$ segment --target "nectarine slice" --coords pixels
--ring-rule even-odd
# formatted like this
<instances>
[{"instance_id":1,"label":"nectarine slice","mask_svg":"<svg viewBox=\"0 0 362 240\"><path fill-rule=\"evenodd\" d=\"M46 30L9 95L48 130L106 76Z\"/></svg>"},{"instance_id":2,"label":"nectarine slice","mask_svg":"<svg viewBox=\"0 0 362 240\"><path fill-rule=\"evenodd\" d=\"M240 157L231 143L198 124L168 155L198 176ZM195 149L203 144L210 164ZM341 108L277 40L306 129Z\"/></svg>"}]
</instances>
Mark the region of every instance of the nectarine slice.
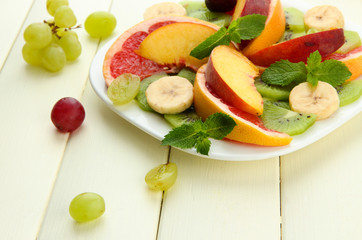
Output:
<instances>
[{"instance_id":1,"label":"nectarine slice","mask_svg":"<svg viewBox=\"0 0 362 240\"><path fill-rule=\"evenodd\" d=\"M222 99L230 105L254 115L261 115L263 111L263 101L261 96L254 86L254 78L258 75L259 71L247 58L238 51L224 45L221 45L213 49L206 67L205 76L207 82L211 89Z\"/></svg>"},{"instance_id":2,"label":"nectarine slice","mask_svg":"<svg viewBox=\"0 0 362 240\"><path fill-rule=\"evenodd\" d=\"M197 46L207 38L216 32L218 28L217 26L211 26L190 22L180 22L167 25L157 29L147 36L141 43L139 48L136 52L141 56L163 65L170 66L168 65L185 66L190 67L196 70L207 61L207 58L200 60L190 56L190 52Z\"/></svg>"},{"instance_id":3,"label":"nectarine slice","mask_svg":"<svg viewBox=\"0 0 362 240\"><path fill-rule=\"evenodd\" d=\"M341 47L344 43L344 36L343 29L334 29L332 30L319 32L302 36L297 38L282 42L263 49L255 53L248 56L251 61L258 66L267 67L276 62L283 59L288 60L292 62L306 62L310 54L315 51L318 50L321 56L324 57L334 52Z\"/></svg>"},{"instance_id":4,"label":"nectarine slice","mask_svg":"<svg viewBox=\"0 0 362 240\"><path fill-rule=\"evenodd\" d=\"M292 139L289 135L271 130L266 128L259 117L240 110L234 107L228 105L221 99L209 88L205 78L206 64L198 69L194 86L194 105L196 113L204 120L209 116L215 113L220 112L227 114L234 119L237 125L236 125L231 133L226 136L226 138L240 142L268 146L279 146L288 145Z\"/></svg>"}]
</instances>

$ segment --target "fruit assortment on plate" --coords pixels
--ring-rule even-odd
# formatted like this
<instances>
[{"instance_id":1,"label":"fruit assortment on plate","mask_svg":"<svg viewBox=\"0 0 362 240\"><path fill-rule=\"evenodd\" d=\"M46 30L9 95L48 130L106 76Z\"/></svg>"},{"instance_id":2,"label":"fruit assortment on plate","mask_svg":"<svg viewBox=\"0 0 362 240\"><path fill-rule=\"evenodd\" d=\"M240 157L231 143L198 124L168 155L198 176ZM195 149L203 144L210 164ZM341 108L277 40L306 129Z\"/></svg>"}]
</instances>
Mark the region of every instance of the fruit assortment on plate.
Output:
<instances>
[{"instance_id":1,"label":"fruit assortment on plate","mask_svg":"<svg viewBox=\"0 0 362 240\"><path fill-rule=\"evenodd\" d=\"M142 110L163 115L166 121L172 125L173 130L163 138L162 144L183 148L196 148L197 152L207 155L210 147L210 138L233 140L239 142L267 146L287 146L292 140L292 136L303 133L317 121L331 117L339 108L358 99L362 93L362 79L357 79L362 73L362 53L361 40L358 33L351 30L344 30L344 17L336 7L326 5L314 7L304 13L298 9L289 7L284 8L279 0L232 0L228 1L206 0L205 2L187 1L178 3L170 2L156 4L146 9L144 15L145 20L132 27L117 38L107 52L103 64L103 75L108 89L107 94L114 104L123 104L135 100Z\"/></svg>"}]
</instances>

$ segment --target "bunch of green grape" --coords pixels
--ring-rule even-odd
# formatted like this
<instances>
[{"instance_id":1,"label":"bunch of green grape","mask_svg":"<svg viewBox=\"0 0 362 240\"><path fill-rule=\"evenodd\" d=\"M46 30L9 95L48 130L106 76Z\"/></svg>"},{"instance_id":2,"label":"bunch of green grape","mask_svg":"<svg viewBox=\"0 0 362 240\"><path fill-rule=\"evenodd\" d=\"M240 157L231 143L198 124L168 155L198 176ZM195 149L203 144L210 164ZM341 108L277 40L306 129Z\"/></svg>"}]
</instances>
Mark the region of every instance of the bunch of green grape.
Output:
<instances>
[{"instance_id":1,"label":"bunch of green grape","mask_svg":"<svg viewBox=\"0 0 362 240\"><path fill-rule=\"evenodd\" d=\"M76 28L77 19L73 11L69 6L68 0L47 0L46 5L48 12L53 18L49 20L30 24L24 31L24 37L25 43L22 50L23 59L28 63L32 65L40 66L50 71L55 72L60 71L65 65L67 61L72 61L76 59L80 56L82 49L77 33L73 30Z\"/></svg>"}]
</instances>

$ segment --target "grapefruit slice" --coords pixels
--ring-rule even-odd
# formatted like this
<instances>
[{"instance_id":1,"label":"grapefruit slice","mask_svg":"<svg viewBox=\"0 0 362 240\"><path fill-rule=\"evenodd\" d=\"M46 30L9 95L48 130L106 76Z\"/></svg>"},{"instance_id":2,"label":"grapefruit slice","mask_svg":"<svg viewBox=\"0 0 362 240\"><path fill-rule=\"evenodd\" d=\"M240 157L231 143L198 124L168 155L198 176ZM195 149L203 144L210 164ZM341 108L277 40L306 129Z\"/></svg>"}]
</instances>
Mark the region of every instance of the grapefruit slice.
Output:
<instances>
[{"instance_id":1,"label":"grapefruit slice","mask_svg":"<svg viewBox=\"0 0 362 240\"><path fill-rule=\"evenodd\" d=\"M345 54L342 54L334 53L326 57L324 60L330 59L334 59L343 62L349 69L352 74L350 78L345 81L350 81L355 79L361 75L362 73L362 46L359 47Z\"/></svg>"},{"instance_id":2,"label":"grapefruit slice","mask_svg":"<svg viewBox=\"0 0 362 240\"><path fill-rule=\"evenodd\" d=\"M132 27L119 36L111 46L106 53L103 65L103 74L107 87L118 76L124 73L129 73L137 75L142 79L143 79L159 72L172 72L174 69L170 66L161 65L151 60L145 58L135 53L135 52L139 47L142 41L152 32L161 27L178 22L184 22L195 23L212 27L218 29L218 26L198 19L184 16L160 16L143 21Z\"/></svg>"},{"instance_id":3,"label":"grapefruit slice","mask_svg":"<svg viewBox=\"0 0 362 240\"><path fill-rule=\"evenodd\" d=\"M208 88L205 77L206 64L199 68L196 77L194 87L194 105L196 113L204 120L209 116L215 113L220 112L227 114L233 118L237 124L229 135L226 136L227 139L234 140L240 142L266 146L279 146L288 145L292 139L288 134L277 132L266 128L259 117L240 110L234 107L232 107L223 102L223 100L218 97Z\"/></svg>"}]
</instances>

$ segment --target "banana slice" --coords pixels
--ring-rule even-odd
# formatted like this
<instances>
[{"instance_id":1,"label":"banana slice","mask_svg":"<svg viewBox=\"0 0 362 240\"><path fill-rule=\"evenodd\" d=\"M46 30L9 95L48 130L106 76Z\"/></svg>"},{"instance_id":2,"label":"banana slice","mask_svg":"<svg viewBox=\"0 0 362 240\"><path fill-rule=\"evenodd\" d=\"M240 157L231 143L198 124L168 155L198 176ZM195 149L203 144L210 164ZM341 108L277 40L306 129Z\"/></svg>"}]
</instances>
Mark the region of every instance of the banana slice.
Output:
<instances>
[{"instance_id":1,"label":"banana slice","mask_svg":"<svg viewBox=\"0 0 362 240\"><path fill-rule=\"evenodd\" d=\"M305 14L304 17L304 22L308 30L309 29L314 29L320 31L324 31L333 29L338 28L343 28L344 26L344 18L342 14L339 9L333 6L327 5L323 5L321 6L317 6L308 10Z\"/></svg>"},{"instance_id":2,"label":"banana slice","mask_svg":"<svg viewBox=\"0 0 362 240\"><path fill-rule=\"evenodd\" d=\"M310 114L312 113L317 115L317 120L326 119L336 111L339 107L339 99L338 94L335 88L331 85L325 82L319 81L316 87L307 82L304 82L300 84L293 88L290 94L289 99L290 106L292 110L297 112Z\"/></svg>"},{"instance_id":3,"label":"banana slice","mask_svg":"<svg viewBox=\"0 0 362 240\"><path fill-rule=\"evenodd\" d=\"M143 16L145 21L146 20L155 17L159 16L170 15L177 15L186 16L187 14L186 9L180 4L173 2L163 2L161 3L155 4L146 9Z\"/></svg>"},{"instance_id":4,"label":"banana slice","mask_svg":"<svg viewBox=\"0 0 362 240\"><path fill-rule=\"evenodd\" d=\"M150 107L157 112L163 114L174 114L182 112L189 108L193 102L193 85L185 78L177 76L166 76L168 77L163 77L149 85L145 93L146 95L147 101Z\"/></svg>"}]
</instances>

